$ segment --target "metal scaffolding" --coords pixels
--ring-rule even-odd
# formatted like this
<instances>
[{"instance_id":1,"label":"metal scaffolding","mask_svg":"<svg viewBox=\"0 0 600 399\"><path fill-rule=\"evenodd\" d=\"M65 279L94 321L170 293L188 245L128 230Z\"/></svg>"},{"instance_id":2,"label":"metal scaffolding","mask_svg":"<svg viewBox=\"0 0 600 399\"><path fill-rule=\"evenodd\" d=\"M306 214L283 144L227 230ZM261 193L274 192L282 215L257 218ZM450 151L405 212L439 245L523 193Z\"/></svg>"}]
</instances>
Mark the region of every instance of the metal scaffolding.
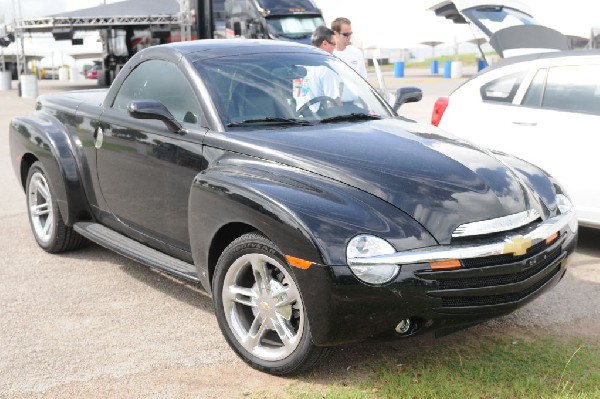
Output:
<instances>
[{"instance_id":1,"label":"metal scaffolding","mask_svg":"<svg viewBox=\"0 0 600 399\"><path fill-rule=\"evenodd\" d=\"M40 32L51 32L55 29L66 28L77 30L92 30L106 28L112 28L118 26L137 26L141 25L145 26L158 25L181 26L180 15L151 15L147 16L116 16L94 17L56 17L38 18L16 21L15 31Z\"/></svg>"},{"instance_id":2,"label":"metal scaffolding","mask_svg":"<svg viewBox=\"0 0 600 399\"><path fill-rule=\"evenodd\" d=\"M25 73L26 63L24 45L24 38L26 33L38 33L43 32L48 33L98 30L125 27L129 27L171 29L181 29L181 41L188 41L192 39L193 21L191 7L191 0L177 0L179 11L173 10L168 13L157 13L149 15L118 15L96 16L77 16L75 11L67 14L69 15L26 19L21 19L20 0L13 0L15 20L13 26L14 33L17 46L16 53L17 57L18 75Z\"/></svg>"}]
</instances>

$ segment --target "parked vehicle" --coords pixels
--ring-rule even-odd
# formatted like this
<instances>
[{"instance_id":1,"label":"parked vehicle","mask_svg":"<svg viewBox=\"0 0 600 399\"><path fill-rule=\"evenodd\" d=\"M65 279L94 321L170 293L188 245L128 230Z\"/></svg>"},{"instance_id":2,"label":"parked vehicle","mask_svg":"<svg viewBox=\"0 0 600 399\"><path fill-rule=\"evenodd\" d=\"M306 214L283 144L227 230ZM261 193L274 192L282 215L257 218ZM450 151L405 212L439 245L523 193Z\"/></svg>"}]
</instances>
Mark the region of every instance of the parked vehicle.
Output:
<instances>
[{"instance_id":1,"label":"parked vehicle","mask_svg":"<svg viewBox=\"0 0 600 399\"><path fill-rule=\"evenodd\" d=\"M580 224L600 228L600 186L591 183L587 171L600 169L596 148L593 144L596 133L596 127L600 125L600 50L549 53L517 57L505 60L475 76L455 90L449 97L438 99L433 110L432 123L447 131L485 147L512 154L542 167L561 182L573 199Z\"/></svg>"},{"instance_id":2,"label":"parked vehicle","mask_svg":"<svg viewBox=\"0 0 600 399\"><path fill-rule=\"evenodd\" d=\"M326 25L319 8L310 0L224 0L223 8L224 12L225 38L231 38L240 37L262 39L286 40L309 44L312 33L318 26ZM218 4L221 0L212 0L213 6ZM217 22L217 29L219 25L217 13L213 13ZM216 32L214 37L218 36L221 32Z\"/></svg>"},{"instance_id":3,"label":"parked vehicle","mask_svg":"<svg viewBox=\"0 0 600 399\"><path fill-rule=\"evenodd\" d=\"M147 265L200 284L212 297L219 326L232 349L252 367L274 374L295 374L317 365L334 345L391 333L403 338L428 331L443 335L508 313L533 299L562 279L577 238L577 224L568 198L559 183L537 167L507 155L492 153L451 137L435 127L402 119L375 90L339 59L313 47L271 40L205 40L151 47L140 52L129 61L108 91L96 90L40 96L33 115L11 120L9 142L13 168L24 189L32 232L40 247L52 253L79 248L86 238ZM308 71L322 67L342 81L348 102L319 95L299 105ZM411 96L398 92L396 109Z\"/></svg>"},{"instance_id":4,"label":"parked vehicle","mask_svg":"<svg viewBox=\"0 0 600 399\"><path fill-rule=\"evenodd\" d=\"M310 44L310 37L315 28L325 24L321 11L312 0L191 0L192 8L198 10L193 35L199 39L231 39L235 38L283 40L306 44ZM181 40L180 33L175 36L169 30L149 29L143 26L135 28L129 25L110 30L101 31L105 52L102 69L99 73L98 84L102 86L109 86L122 67L137 51L149 46ZM175 6L179 11L179 3L175 1L165 3L164 13L178 13L171 7Z\"/></svg>"},{"instance_id":5,"label":"parked vehicle","mask_svg":"<svg viewBox=\"0 0 600 399\"><path fill-rule=\"evenodd\" d=\"M86 79L98 79L98 68L92 67L87 71L85 75Z\"/></svg>"}]
</instances>

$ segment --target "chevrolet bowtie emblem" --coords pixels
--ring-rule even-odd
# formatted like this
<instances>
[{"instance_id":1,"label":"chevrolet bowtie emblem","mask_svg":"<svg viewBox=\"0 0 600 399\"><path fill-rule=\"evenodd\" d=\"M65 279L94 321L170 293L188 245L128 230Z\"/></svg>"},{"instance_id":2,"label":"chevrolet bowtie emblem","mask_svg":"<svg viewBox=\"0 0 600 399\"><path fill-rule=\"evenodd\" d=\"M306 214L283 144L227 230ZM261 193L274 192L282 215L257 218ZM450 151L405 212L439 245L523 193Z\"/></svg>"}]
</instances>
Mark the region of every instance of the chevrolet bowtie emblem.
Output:
<instances>
[{"instance_id":1,"label":"chevrolet bowtie emblem","mask_svg":"<svg viewBox=\"0 0 600 399\"><path fill-rule=\"evenodd\" d=\"M524 255L527 251L532 245L532 240L529 238L527 239L522 236L515 236L508 239L504 245L503 250L503 254L508 254L512 253L516 256Z\"/></svg>"}]
</instances>

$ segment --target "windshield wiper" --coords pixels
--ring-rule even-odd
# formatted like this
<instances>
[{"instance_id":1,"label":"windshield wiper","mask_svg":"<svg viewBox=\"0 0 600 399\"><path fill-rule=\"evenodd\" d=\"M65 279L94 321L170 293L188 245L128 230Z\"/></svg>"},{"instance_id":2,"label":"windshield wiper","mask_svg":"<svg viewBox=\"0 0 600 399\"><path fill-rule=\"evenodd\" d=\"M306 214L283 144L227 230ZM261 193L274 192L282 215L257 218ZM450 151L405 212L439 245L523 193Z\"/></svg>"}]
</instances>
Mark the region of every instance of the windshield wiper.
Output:
<instances>
[{"instance_id":1,"label":"windshield wiper","mask_svg":"<svg viewBox=\"0 0 600 399\"><path fill-rule=\"evenodd\" d=\"M274 117L264 117L266 118L254 119L249 119L241 121L229 123L226 127L231 127L246 126L260 124L279 124L286 125L284 124L295 125L311 125L311 122L301 119L288 118Z\"/></svg>"},{"instance_id":2,"label":"windshield wiper","mask_svg":"<svg viewBox=\"0 0 600 399\"><path fill-rule=\"evenodd\" d=\"M339 122L357 120L377 120L382 118L378 115L373 115L362 113L352 113L350 114L340 115L323 119L319 122L324 123Z\"/></svg>"}]
</instances>

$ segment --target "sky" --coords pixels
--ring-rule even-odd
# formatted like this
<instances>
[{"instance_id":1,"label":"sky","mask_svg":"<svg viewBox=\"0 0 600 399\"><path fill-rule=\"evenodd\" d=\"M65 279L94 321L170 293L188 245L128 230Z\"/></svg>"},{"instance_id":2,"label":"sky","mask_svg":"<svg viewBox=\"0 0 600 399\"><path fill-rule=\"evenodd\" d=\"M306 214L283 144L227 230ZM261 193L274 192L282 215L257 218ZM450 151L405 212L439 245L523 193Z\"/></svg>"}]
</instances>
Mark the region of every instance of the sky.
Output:
<instances>
[{"instance_id":1,"label":"sky","mask_svg":"<svg viewBox=\"0 0 600 399\"><path fill-rule=\"evenodd\" d=\"M359 47L402 48L411 48L421 42L434 40L449 43L459 42L473 38L473 34L467 26L454 24L440 17L436 17L432 11L427 11L428 5L437 2L432 0L314 0L323 12L326 23L339 16L344 16L352 20L355 42ZM569 10L564 9L566 2L557 2L545 0L520 0L529 6L535 18L541 23L567 34L589 37L591 27L600 27L600 1L572 0L568 2ZM31 18L100 5L103 0L0 0L0 22L3 14L5 21L12 21L13 1L20 1L22 17ZM104 0L110 4L116 0ZM567 14L569 18L562 18Z\"/></svg>"}]
</instances>

